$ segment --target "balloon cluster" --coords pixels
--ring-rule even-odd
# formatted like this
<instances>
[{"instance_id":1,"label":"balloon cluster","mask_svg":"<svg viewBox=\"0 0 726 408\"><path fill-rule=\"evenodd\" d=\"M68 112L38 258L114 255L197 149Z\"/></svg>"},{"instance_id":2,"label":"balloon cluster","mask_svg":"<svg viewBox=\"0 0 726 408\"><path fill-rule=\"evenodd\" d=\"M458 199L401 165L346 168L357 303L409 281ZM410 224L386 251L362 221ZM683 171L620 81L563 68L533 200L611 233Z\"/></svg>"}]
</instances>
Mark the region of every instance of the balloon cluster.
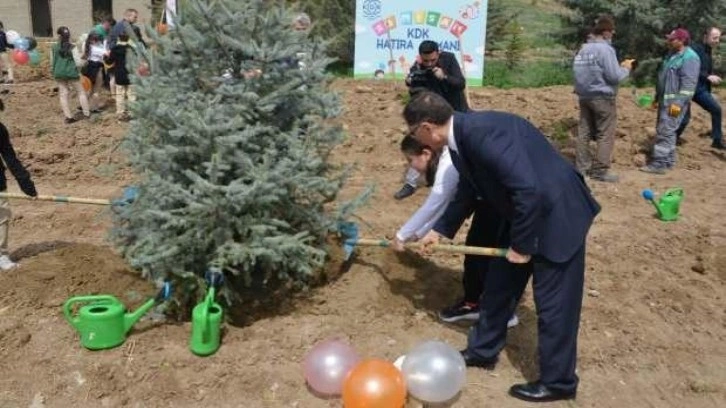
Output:
<instances>
[{"instance_id":1,"label":"balloon cluster","mask_svg":"<svg viewBox=\"0 0 726 408\"><path fill-rule=\"evenodd\" d=\"M362 408L373 407L400 408L404 405L408 394L424 403L441 403L453 399L462 389L466 381L466 365L459 352L443 342L435 341L427 341L415 347L404 357L401 366L384 360L374 359L361 360L355 350L348 344L340 340L333 339L324 341L314 346L305 356L303 364L303 373L308 386L316 393L323 396L342 396L344 408Z\"/></svg>"},{"instance_id":2,"label":"balloon cluster","mask_svg":"<svg viewBox=\"0 0 726 408\"><path fill-rule=\"evenodd\" d=\"M24 65L29 63L33 66L39 65L41 60L40 54L37 49L37 41L32 37L24 37L14 30L10 30L6 32L7 42L14 47L12 54L12 58L15 63L19 65Z\"/></svg>"}]
</instances>

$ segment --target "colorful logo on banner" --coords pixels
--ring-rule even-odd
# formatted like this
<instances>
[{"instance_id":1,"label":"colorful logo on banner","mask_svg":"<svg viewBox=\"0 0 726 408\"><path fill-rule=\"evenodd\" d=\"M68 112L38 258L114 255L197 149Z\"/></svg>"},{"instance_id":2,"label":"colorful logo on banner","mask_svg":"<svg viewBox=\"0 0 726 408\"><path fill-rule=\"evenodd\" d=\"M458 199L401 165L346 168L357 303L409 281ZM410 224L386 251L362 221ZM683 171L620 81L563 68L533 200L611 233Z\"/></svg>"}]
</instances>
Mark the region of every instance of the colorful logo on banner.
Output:
<instances>
[{"instance_id":1,"label":"colorful logo on banner","mask_svg":"<svg viewBox=\"0 0 726 408\"><path fill-rule=\"evenodd\" d=\"M425 25L433 27L437 27L449 31L454 37L459 38L469 28L466 24L456 19L436 11L406 11L399 14L397 19L397 15L390 15L374 23L371 27L377 36L381 36L398 27L399 24L403 26L418 25ZM420 33L426 35L425 30Z\"/></svg>"},{"instance_id":2,"label":"colorful logo on banner","mask_svg":"<svg viewBox=\"0 0 726 408\"><path fill-rule=\"evenodd\" d=\"M380 17L382 11L382 7L381 0L365 0L363 3L363 14L367 19L372 20Z\"/></svg>"}]
</instances>

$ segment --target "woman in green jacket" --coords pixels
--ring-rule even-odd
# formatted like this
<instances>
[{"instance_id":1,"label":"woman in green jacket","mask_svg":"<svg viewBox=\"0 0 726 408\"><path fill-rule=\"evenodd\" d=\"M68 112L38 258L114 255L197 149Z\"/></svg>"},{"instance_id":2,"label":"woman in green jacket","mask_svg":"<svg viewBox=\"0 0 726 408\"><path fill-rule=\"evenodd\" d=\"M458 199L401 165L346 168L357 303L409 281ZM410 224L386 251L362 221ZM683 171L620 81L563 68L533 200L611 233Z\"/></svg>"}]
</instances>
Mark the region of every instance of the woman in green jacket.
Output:
<instances>
[{"instance_id":1,"label":"woman in green jacket","mask_svg":"<svg viewBox=\"0 0 726 408\"><path fill-rule=\"evenodd\" d=\"M80 80L80 73L78 67L81 63L80 54L75 45L70 42L70 30L66 27L60 27L57 31L60 41L52 46L51 60L52 74L58 85L61 107L65 117L65 123L72 123L77 120L73 115L69 107L68 98L71 88L75 89L78 95L83 113L86 118L90 117L90 110L87 95Z\"/></svg>"}]
</instances>

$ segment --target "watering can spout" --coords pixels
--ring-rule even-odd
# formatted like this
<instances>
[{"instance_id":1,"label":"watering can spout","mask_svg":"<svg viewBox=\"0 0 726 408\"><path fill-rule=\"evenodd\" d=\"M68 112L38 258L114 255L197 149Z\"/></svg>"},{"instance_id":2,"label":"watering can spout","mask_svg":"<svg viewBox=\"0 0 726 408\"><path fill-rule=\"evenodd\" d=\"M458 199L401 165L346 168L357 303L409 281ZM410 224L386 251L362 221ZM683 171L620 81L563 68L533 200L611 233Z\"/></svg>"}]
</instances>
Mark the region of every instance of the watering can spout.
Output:
<instances>
[{"instance_id":1,"label":"watering can spout","mask_svg":"<svg viewBox=\"0 0 726 408\"><path fill-rule=\"evenodd\" d=\"M126 333L137 323L139 319L149 311L155 304L155 299L150 299L139 307L136 311L127 313L124 316L124 330Z\"/></svg>"}]
</instances>

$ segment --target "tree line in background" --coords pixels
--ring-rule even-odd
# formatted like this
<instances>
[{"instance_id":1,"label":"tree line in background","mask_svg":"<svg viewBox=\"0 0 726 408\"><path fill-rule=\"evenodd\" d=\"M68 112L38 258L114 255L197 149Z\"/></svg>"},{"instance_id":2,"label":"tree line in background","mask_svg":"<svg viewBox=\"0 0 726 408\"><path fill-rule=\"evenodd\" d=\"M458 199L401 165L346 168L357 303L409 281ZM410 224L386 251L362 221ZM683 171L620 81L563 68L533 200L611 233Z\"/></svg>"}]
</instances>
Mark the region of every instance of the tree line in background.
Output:
<instances>
[{"instance_id":1,"label":"tree line in background","mask_svg":"<svg viewBox=\"0 0 726 408\"><path fill-rule=\"evenodd\" d=\"M561 32L562 44L569 48L576 49L586 38L588 28L592 26L600 14L611 14L616 22L616 33L613 40L613 44L620 58L635 58L641 63L633 74L636 82L651 82L662 57L666 52L664 36L676 27L683 27L689 30L693 41L700 41L704 31L711 26L719 26L719 19L726 11L726 0L586 0L561 0L562 4L573 12L562 16L563 27Z\"/></svg>"},{"instance_id":2,"label":"tree line in background","mask_svg":"<svg viewBox=\"0 0 726 408\"><path fill-rule=\"evenodd\" d=\"M634 75L636 82L647 82L653 79L660 60L666 50L663 37L675 27L682 26L690 31L694 40L699 40L704 29L712 25L719 25L718 16L726 14L726 0L557 0L565 8L560 17L562 25L552 33L541 33L553 37L565 51L570 50L573 56L581 43L585 41L589 29L600 14L611 14L616 19L617 31L613 44L620 58L637 58L640 64ZM350 68L353 64L355 35L354 31L356 0L268 0L272 2L284 2L295 5L309 14L314 22L313 35L328 40L328 50L337 61L336 66ZM509 69L520 66L526 55L527 42L522 39L522 31L529 28L520 24L519 17L523 9L518 3L505 0L489 0L488 5L486 44L487 53L501 52ZM152 0L155 18L159 18L165 0ZM530 6L536 7L536 0Z\"/></svg>"}]
</instances>

